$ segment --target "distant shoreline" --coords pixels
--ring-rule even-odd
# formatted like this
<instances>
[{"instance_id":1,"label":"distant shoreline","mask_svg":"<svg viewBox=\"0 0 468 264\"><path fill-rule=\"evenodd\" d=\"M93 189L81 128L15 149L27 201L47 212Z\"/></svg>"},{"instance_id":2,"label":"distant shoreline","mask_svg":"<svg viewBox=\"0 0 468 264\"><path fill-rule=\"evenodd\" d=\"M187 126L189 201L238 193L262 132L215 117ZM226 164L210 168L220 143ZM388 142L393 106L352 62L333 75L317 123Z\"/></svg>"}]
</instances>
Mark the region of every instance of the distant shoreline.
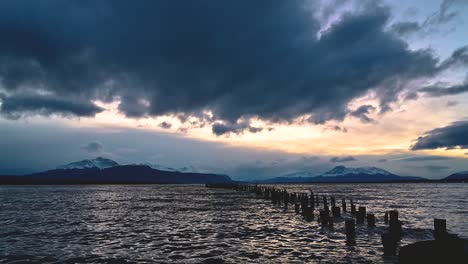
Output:
<instances>
[{"instance_id":1,"label":"distant shoreline","mask_svg":"<svg viewBox=\"0 0 468 264\"><path fill-rule=\"evenodd\" d=\"M331 181L325 182L327 181L315 182L267 182L245 181L239 181L239 183L261 184L261 185L284 184L292 185L307 184L381 184L404 183L467 183L468 181L467 181L463 179L461 180L430 180L408 181L403 181L405 180L399 181L364 181L360 182L354 181L347 181L337 182Z\"/></svg>"},{"instance_id":2,"label":"distant shoreline","mask_svg":"<svg viewBox=\"0 0 468 264\"><path fill-rule=\"evenodd\" d=\"M85 186L94 185L202 185L206 183L179 183L163 182L159 183L141 182L107 182L109 183L101 182L0 182L0 186L23 186L27 185L34 186L47 186L70 185L87 185ZM411 184L424 183L437 183L441 184L454 183L468 183L467 181L463 180L442 181L440 180L426 180L422 181L389 181L381 182L383 181L355 182L291 182L276 182L274 183L270 182L266 183L250 181L237 181L238 184L244 183L264 185L275 185L279 184L286 185L306 185L329 184L337 185L344 184L400 184L407 183Z\"/></svg>"}]
</instances>

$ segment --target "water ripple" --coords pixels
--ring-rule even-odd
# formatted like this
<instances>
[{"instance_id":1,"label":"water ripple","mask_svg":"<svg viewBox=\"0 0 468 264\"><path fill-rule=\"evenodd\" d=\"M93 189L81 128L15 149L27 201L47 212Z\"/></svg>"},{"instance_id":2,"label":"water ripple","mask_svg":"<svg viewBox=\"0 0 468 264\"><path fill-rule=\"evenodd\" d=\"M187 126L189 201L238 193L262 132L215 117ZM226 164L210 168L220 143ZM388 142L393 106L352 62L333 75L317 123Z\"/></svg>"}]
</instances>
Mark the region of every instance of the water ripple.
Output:
<instances>
[{"instance_id":1,"label":"water ripple","mask_svg":"<svg viewBox=\"0 0 468 264\"><path fill-rule=\"evenodd\" d=\"M343 221L336 221L334 228L322 227L315 221L307 222L294 213L294 208L275 207L269 201L257 198L254 194L208 188L198 185L39 186L0 186L0 263L258 263L395 263L395 258L383 258L380 237L384 230L383 213L391 208L399 209L401 220L405 223L403 244L432 237L432 221L434 217L446 218L449 230L464 236L468 236L468 203L468 184L382 184L322 185L288 185L278 186L293 191L307 192L310 188L318 194L334 195L341 204L341 197L352 198L357 205L364 205L377 216L377 227L373 228L357 225L357 246L347 246L345 240Z\"/></svg>"}]
</instances>

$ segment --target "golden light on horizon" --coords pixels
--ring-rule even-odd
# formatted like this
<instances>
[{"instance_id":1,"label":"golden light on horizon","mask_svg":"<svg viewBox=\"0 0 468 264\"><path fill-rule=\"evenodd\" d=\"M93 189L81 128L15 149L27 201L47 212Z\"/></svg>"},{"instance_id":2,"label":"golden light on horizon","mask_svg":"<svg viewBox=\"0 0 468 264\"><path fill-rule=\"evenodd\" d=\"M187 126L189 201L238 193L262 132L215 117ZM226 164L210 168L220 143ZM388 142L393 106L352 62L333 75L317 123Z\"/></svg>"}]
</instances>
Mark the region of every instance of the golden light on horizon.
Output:
<instances>
[{"instance_id":1,"label":"golden light on horizon","mask_svg":"<svg viewBox=\"0 0 468 264\"><path fill-rule=\"evenodd\" d=\"M417 137L434 128L444 126L463 117L463 112L455 112L444 109L444 102L433 99L424 99L417 102L409 102L394 111L381 115L374 112L372 117L378 117L378 121L370 123L363 123L355 118L347 118L341 123L328 123L321 125L306 123L278 124L270 124L260 120L253 120L252 125L259 127L275 127L271 131L264 129L258 133L243 132L245 133L217 136L213 134L209 125L184 130L184 125L176 116L147 117L135 119L126 117L118 110L119 101L109 103L97 102L95 103L106 110L92 118L81 118L79 123L64 119L64 123L72 127L97 127L117 130L121 128L160 132L205 141L220 142L228 146L281 151L289 153L313 155L382 155L407 153L413 155L417 153L425 155L435 155L466 158L465 152L461 150L452 150L448 151L444 149L428 150L414 152L409 150ZM346 128L346 132L329 129L335 125ZM168 130L160 127L161 122L167 122L172 125ZM427 115L428 109L437 110L437 115Z\"/></svg>"}]
</instances>

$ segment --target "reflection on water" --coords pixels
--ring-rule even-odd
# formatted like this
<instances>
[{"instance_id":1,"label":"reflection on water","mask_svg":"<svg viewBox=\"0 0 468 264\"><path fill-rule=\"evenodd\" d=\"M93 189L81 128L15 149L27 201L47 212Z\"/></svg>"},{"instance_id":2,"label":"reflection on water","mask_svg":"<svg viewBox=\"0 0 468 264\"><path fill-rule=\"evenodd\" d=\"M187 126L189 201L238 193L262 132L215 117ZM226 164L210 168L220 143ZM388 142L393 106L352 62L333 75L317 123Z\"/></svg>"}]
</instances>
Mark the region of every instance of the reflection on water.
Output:
<instances>
[{"instance_id":1,"label":"reflection on water","mask_svg":"<svg viewBox=\"0 0 468 264\"><path fill-rule=\"evenodd\" d=\"M357 246L346 246L343 221L337 222L333 228L322 228L315 221L307 222L295 214L292 206L287 209L272 206L271 202L256 198L254 194L218 189L208 189L200 185L153 185L137 186L133 185L97 186L0 186L0 262L101 263L302 263L310 262L335 263L357 262L362 263L394 263L395 259L382 257L380 237L384 227L382 219L384 211L394 207L400 211L400 218L404 223L404 235L403 244L432 237L432 221L434 217L446 218L449 231L468 237L468 184L354 184L322 185L281 185L291 191L307 191L311 189L317 194L334 195L340 202L342 197L353 198L357 206L364 205L378 217L377 227L370 229L364 226L356 226Z\"/></svg>"}]
</instances>

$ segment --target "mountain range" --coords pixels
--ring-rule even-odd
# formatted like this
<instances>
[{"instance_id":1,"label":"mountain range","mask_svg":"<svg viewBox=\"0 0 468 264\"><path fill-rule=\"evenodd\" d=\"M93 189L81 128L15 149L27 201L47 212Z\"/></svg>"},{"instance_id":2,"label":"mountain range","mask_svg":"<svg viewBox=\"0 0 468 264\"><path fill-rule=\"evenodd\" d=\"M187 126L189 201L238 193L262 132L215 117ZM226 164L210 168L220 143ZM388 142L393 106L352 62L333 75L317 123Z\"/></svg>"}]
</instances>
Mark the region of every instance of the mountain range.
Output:
<instances>
[{"instance_id":1,"label":"mountain range","mask_svg":"<svg viewBox=\"0 0 468 264\"><path fill-rule=\"evenodd\" d=\"M19 176L0 175L0 184L115 184L119 183L136 184L150 183L157 184L196 184L233 182L229 176L211 173L205 173L195 172L193 167L184 167L179 170L173 168L156 165L141 164L121 165L114 161L106 158L99 157L94 159L88 159L59 166L55 169L42 172ZM468 171L459 172L439 180L430 180L422 177L406 176L400 176L380 168L374 167L369 167L351 168L343 166L336 166L336 167L322 174L318 175L308 172L298 172L255 182L264 183L351 183L374 182L419 182L428 181L449 182L464 182L468 181Z\"/></svg>"},{"instance_id":2,"label":"mountain range","mask_svg":"<svg viewBox=\"0 0 468 264\"><path fill-rule=\"evenodd\" d=\"M414 181L429 181L423 177L405 176L400 176L376 167L370 167L350 168L343 166L338 166L320 175L314 175L309 172L300 172L286 175L279 177L263 180L264 183L316 183L320 182L325 183L348 183L371 182L391 182Z\"/></svg>"},{"instance_id":3,"label":"mountain range","mask_svg":"<svg viewBox=\"0 0 468 264\"><path fill-rule=\"evenodd\" d=\"M463 181L467 182L468 180L468 171L464 171L456 173L455 173L443 179L445 181L452 181L454 182Z\"/></svg>"},{"instance_id":4,"label":"mountain range","mask_svg":"<svg viewBox=\"0 0 468 264\"><path fill-rule=\"evenodd\" d=\"M220 183L233 182L227 175L205 173L183 172L173 170L159 170L146 165L121 165L112 160L99 157L91 160L84 160L60 166L55 169L37 173L19 176L0 176L0 184L124 184L141 184L145 183L160 184L193 184Z\"/></svg>"}]
</instances>

